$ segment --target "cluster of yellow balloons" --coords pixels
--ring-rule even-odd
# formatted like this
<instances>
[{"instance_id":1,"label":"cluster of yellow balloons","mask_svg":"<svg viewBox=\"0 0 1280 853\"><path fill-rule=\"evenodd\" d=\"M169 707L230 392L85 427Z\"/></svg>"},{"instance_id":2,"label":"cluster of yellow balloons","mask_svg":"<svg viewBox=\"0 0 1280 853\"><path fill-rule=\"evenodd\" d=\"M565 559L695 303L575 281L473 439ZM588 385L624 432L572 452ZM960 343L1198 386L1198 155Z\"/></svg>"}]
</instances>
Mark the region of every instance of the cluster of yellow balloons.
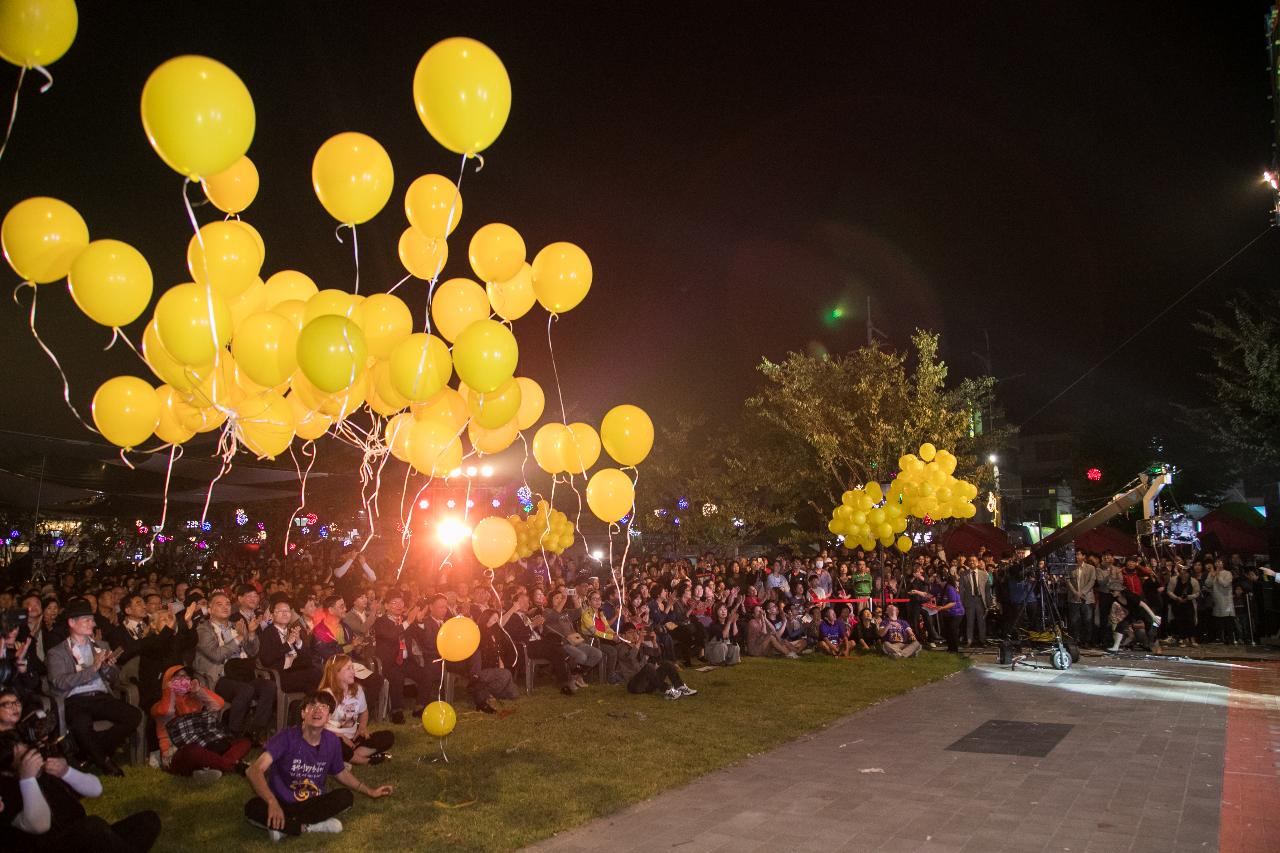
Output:
<instances>
[{"instance_id":1,"label":"cluster of yellow balloons","mask_svg":"<svg viewBox=\"0 0 1280 853\"><path fill-rule=\"evenodd\" d=\"M919 455L907 454L899 459L899 472L886 489L873 480L861 488L843 492L841 504L833 510L828 526L830 532L844 537L848 545L870 550L877 545L897 547L903 553L911 549L911 539L905 535L909 517L940 519L973 517L977 511L972 502L977 493L976 485L953 477L957 462L955 455L926 442L919 449Z\"/></svg>"},{"instance_id":2,"label":"cluster of yellow balloons","mask_svg":"<svg viewBox=\"0 0 1280 853\"><path fill-rule=\"evenodd\" d=\"M512 525L516 535L515 557L523 559L540 550L544 550L554 554L561 554L573 544L575 536L575 526L562 511L552 509L547 501L539 500L534 513L523 519L516 515L509 515L506 520Z\"/></svg>"},{"instance_id":3,"label":"cluster of yellow balloons","mask_svg":"<svg viewBox=\"0 0 1280 853\"><path fill-rule=\"evenodd\" d=\"M634 467L644 460L652 448L654 436L653 423L647 414L637 406L625 404L612 408L603 418L599 432L589 424L578 422L570 424L547 423L535 433L532 450L539 468L553 475L559 474L584 475L599 459L602 448L620 465ZM616 522L629 513L634 501L633 481L617 468L604 468L590 476L587 489L588 504L596 516L608 523Z\"/></svg>"}]
</instances>

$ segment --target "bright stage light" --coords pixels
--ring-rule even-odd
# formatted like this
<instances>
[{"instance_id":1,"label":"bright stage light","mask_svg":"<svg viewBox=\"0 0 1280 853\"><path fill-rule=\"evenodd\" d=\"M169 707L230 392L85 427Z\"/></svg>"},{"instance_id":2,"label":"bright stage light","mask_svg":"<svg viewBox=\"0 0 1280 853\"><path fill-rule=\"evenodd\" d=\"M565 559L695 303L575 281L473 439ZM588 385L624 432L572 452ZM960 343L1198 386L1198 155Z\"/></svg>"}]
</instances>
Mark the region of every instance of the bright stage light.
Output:
<instances>
[{"instance_id":1,"label":"bright stage light","mask_svg":"<svg viewBox=\"0 0 1280 853\"><path fill-rule=\"evenodd\" d=\"M441 543L448 547L452 548L471 536L472 530L457 518L446 518L439 523L436 530L437 536Z\"/></svg>"},{"instance_id":2,"label":"bright stage light","mask_svg":"<svg viewBox=\"0 0 1280 853\"><path fill-rule=\"evenodd\" d=\"M480 471L481 475L486 478L493 476L494 470L492 466L487 464L480 467Z\"/></svg>"},{"instance_id":3,"label":"bright stage light","mask_svg":"<svg viewBox=\"0 0 1280 853\"><path fill-rule=\"evenodd\" d=\"M424 510L428 509L430 507L430 503L428 499L424 498L419 501L418 505L419 509Z\"/></svg>"},{"instance_id":4,"label":"bright stage light","mask_svg":"<svg viewBox=\"0 0 1280 853\"><path fill-rule=\"evenodd\" d=\"M451 470L448 475L448 478L454 478L462 475L463 469L460 467Z\"/></svg>"},{"instance_id":5,"label":"bright stage light","mask_svg":"<svg viewBox=\"0 0 1280 853\"><path fill-rule=\"evenodd\" d=\"M478 470L476 466L473 465L466 468L466 475L469 477L474 477L478 474Z\"/></svg>"},{"instance_id":6,"label":"bright stage light","mask_svg":"<svg viewBox=\"0 0 1280 853\"><path fill-rule=\"evenodd\" d=\"M604 555L602 550L597 550L592 552L591 557L597 561L602 560Z\"/></svg>"}]
</instances>

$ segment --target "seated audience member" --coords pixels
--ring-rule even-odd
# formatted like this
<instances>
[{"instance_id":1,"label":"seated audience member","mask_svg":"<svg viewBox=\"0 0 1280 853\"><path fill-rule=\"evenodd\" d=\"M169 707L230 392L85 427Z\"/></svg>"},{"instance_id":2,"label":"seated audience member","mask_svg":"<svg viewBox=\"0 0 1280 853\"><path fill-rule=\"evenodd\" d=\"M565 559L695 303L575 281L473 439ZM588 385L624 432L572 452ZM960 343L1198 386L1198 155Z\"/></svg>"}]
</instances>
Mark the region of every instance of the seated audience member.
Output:
<instances>
[{"instance_id":1,"label":"seated audience member","mask_svg":"<svg viewBox=\"0 0 1280 853\"><path fill-rule=\"evenodd\" d=\"M391 718L395 724L404 724L404 684L406 679L412 680L418 687L419 708L426 704L427 691L439 682L432 682L426 669L414 659L409 646L411 639L410 630L422 612L418 609L406 612L404 594L398 590L393 590L386 596L386 612L375 620L372 628L375 640L375 649L384 677L389 681L389 702Z\"/></svg>"},{"instance_id":2,"label":"seated audience member","mask_svg":"<svg viewBox=\"0 0 1280 853\"><path fill-rule=\"evenodd\" d=\"M369 710L364 690L357 680L355 663L348 655L338 654L326 662L319 689L327 692L335 698L336 705L327 725L328 730L341 738L343 759L354 765L379 764L392 758L388 751L394 743L394 734L389 729L370 732L368 728Z\"/></svg>"},{"instance_id":3,"label":"seated audience member","mask_svg":"<svg viewBox=\"0 0 1280 853\"><path fill-rule=\"evenodd\" d=\"M747 632L747 650L750 655L759 657L782 656L789 658L798 658L798 648L781 639L774 624L767 618L764 607L758 605L753 609Z\"/></svg>"},{"instance_id":4,"label":"seated audience member","mask_svg":"<svg viewBox=\"0 0 1280 853\"><path fill-rule=\"evenodd\" d=\"M296 620L286 594L276 593L271 602L271 622L260 630L258 660L264 666L273 670L279 674L283 692L311 692L320 680L320 670L313 666L313 658L309 651L306 637L300 621Z\"/></svg>"},{"instance_id":5,"label":"seated audience member","mask_svg":"<svg viewBox=\"0 0 1280 853\"><path fill-rule=\"evenodd\" d=\"M544 629L558 638L573 670L575 683L579 689L587 686L582 674L599 666L604 654L599 648L588 643L578 630L575 621L576 617L567 606L568 600L567 593L562 589L556 589L550 597L549 607L543 609Z\"/></svg>"},{"instance_id":6,"label":"seated audience member","mask_svg":"<svg viewBox=\"0 0 1280 853\"><path fill-rule=\"evenodd\" d=\"M825 653L837 657L848 657L852 647L849 637L848 625L845 621L837 620L834 608L829 606L822 608L822 617L818 625L819 639L818 648Z\"/></svg>"},{"instance_id":7,"label":"seated audience member","mask_svg":"<svg viewBox=\"0 0 1280 853\"><path fill-rule=\"evenodd\" d=\"M530 608L530 595L522 589L514 595L512 605L501 617L501 624L514 644L522 649L522 654L532 658L540 658L548 661L563 694L572 695L577 689L576 683L571 679L567 662L567 656L559 639L551 636L543 637L542 630L546 621L542 615L531 617L528 612ZM526 658L525 665L530 665Z\"/></svg>"},{"instance_id":8,"label":"seated audience member","mask_svg":"<svg viewBox=\"0 0 1280 853\"><path fill-rule=\"evenodd\" d=\"M273 841L305 833L336 833L342 831L342 824L335 816L353 806L353 791L377 798L391 794L394 789L388 784L373 789L361 783L343 763L341 738L326 728L336 703L333 696L324 691L316 691L304 700L300 725L288 727L274 735L266 744L262 755L251 765L246 774L256 796L245 804L245 815L251 823L267 828ZM343 790L326 792L327 778L332 775L344 786Z\"/></svg>"},{"instance_id":9,"label":"seated audience member","mask_svg":"<svg viewBox=\"0 0 1280 853\"><path fill-rule=\"evenodd\" d=\"M229 726L236 737L248 734L259 737L267 731L273 719L276 688L269 680L256 678L252 659L259 652L258 620L256 616L231 622L231 602L226 594L219 592L209 597L209 618L198 622L196 629L197 640L194 658L194 669L205 685L230 702ZM251 704L255 707L252 722L248 718Z\"/></svg>"},{"instance_id":10,"label":"seated audience member","mask_svg":"<svg viewBox=\"0 0 1280 853\"><path fill-rule=\"evenodd\" d=\"M363 637L356 639L348 634L344 621L348 611L343 596L331 595L324 598L322 606L315 613L313 618L314 626L311 637L312 651L317 667L323 667L324 662L338 654L352 655L364 642Z\"/></svg>"},{"instance_id":11,"label":"seated audience member","mask_svg":"<svg viewBox=\"0 0 1280 853\"><path fill-rule=\"evenodd\" d=\"M602 653L605 667L605 672L612 684L620 681L615 672L618 653L617 633L611 628L607 619L601 608L602 599L598 590L592 590L586 594L585 601L580 613L578 624L579 633L593 643Z\"/></svg>"},{"instance_id":12,"label":"seated audience member","mask_svg":"<svg viewBox=\"0 0 1280 853\"><path fill-rule=\"evenodd\" d=\"M232 771L243 773L247 766L241 761L253 746L248 738L233 738L219 720L225 701L200 683L184 666L173 666L164 674L160 699L150 709L154 720L163 769L178 775L212 779Z\"/></svg>"},{"instance_id":13,"label":"seated audience member","mask_svg":"<svg viewBox=\"0 0 1280 853\"><path fill-rule=\"evenodd\" d=\"M706 632L708 637L704 651L708 663L719 665L732 665L740 662L740 650L737 645L738 629L738 615L743 602L739 597L731 608L723 603L716 605L712 615L712 620Z\"/></svg>"},{"instance_id":14,"label":"seated audience member","mask_svg":"<svg viewBox=\"0 0 1280 853\"><path fill-rule=\"evenodd\" d=\"M916 656L922 648L909 624L898 617L898 609L896 605L889 604L886 610L886 616L878 629L882 651L889 657L898 659Z\"/></svg>"},{"instance_id":15,"label":"seated audience member","mask_svg":"<svg viewBox=\"0 0 1280 853\"><path fill-rule=\"evenodd\" d=\"M116 749L126 741L143 720L141 710L112 695L111 690L121 677L112 650L93 641L94 613L86 601L73 601L64 613L68 631L67 639L48 651L49 677L53 690L64 697L67 729L73 734L77 747L90 757L95 765L108 775L123 776L123 771L112 758ZM94 724L101 721L111 723L105 731L94 731Z\"/></svg>"},{"instance_id":16,"label":"seated audience member","mask_svg":"<svg viewBox=\"0 0 1280 853\"><path fill-rule=\"evenodd\" d=\"M630 640L623 640L635 649L637 669L627 682L627 692L634 694L646 694L662 691L668 700L676 700L686 696L696 695L698 691L684 683L674 663L664 658L655 638L654 632L650 630L643 636L633 629L630 633Z\"/></svg>"},{"instance_id":17,"label":"seated audience member","mask_svg":"<svg viewBox=\"0 0 1280 853\"><path fill-rule=\"evenodd\" d=\"M878 627L874 620L872 610L863 607L852 630L851 640L858 651L868 651L876 649L880 643L880 635Z\"/></svg>"},{"instance_id":18,"label":"seated audience member","mask_svg":"<svg viewBox=\"0 0 1280 853\"><path fill-rule=\"evenodd\" d=\"M371 592L366 590L357 593L351 603L351 607L342 618L342 623L353 644L359 639L362 644L372 639L371 631L373 622L376 616L371 605ZM352 656L360 658L359 649L355 649Z\"/></svg>"},{"instance_id":19,"label":"seated audience member","mask_svg":"<svg viewBox=\"0 0 1280 853\"><path fill-rule=\"evenodd\" d=\"M102 794L102 783L94 776L77 771L63 758L45 757L37 747L23 741L16 731L0 732L0 849L14 853L33 851L147 851L154 845L161 828L160 817L153 811L141 811L111 825L99 816L88 816L80 802L81 797L96 798Z\"/></svg>"},{"instance_id":20,"label":"seated audience member","mask_svg":"<svg viewBox=\"0 0 1280 853\"><path fill-rule=\"evenodd\" d=\"M515 691L508 671L505 679L485 681L482 677L483 666L479 649L465 660L444 662L437 648L437 636L445 621L451 617L447 598L442 593L430 597L425 614L421 613L411 632L423 655L426 669L429 674L429 684L438 687L442 681L441 668L447 666L448 671L462 678L477 710L487 713L496 713L497 709L489 702L491 686ZM480 612L473 611L480 623L487 621Z\"/></svg>"}]
</instances>

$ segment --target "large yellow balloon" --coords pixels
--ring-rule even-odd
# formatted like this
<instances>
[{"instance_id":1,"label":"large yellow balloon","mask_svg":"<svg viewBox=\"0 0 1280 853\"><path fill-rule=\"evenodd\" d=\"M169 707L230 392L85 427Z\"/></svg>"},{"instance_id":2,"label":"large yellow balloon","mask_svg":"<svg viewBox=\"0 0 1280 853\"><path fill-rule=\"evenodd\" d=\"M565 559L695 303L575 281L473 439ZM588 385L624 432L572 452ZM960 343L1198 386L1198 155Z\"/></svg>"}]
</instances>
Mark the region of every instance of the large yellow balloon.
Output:
<instances>
[{"instance_id":1,"label":"large yellow balloon","mask_svg":"<svg viewBox=\"0 0 1280 853\"><path fill-rule=\"evenodd\" d=\"M410 463L420 473L430 476L445 476L461 462L461 443L454 431L437 421L415 420L410 426L407 444Z\"/></svg>"},{"instance_id":2,"label":"large yellow balloon","mask_svg":"<svg viewBox=\"0 0 1280 853\"><path fill-rule=\"evenodd\" d=\"M63 56L73 42L78 28L78 12L74 0L0 0L0 58L21 67L48 66Z\"/></svg>"},{"instance_id":3,"label":"large yellow balloon","mask_svg":"<svg viewBox=\"0 0 1280 853\"><path fill-rule=\"evenodd\" d=\"M564 313L578 305L588 293L592 280L592 266L584 250L572 243L556 242L545 247L536 255L532 265L533 288L538 301L545 309L554 314Z\"/></svg>"},{"instance_id":4,"label":"large yellow balloon","mask_svg":"<svg viewBox=\"0 0 1280 853\"><path fill-rule=\"evenodd\" d=\"M161 385L155 392L160 405L160 412L158 422L154 432L157 438L166 443L178 445L185 442L194 436L195 430L183 424L179 418L179 406L184 405L177 395L173 388L167 385Z\"/></svg>"},{"instance_id":5,"label":"large yellow balloon","mask_svg":"<svg viewBox=\"0 0 1280 853\"><path fill-rule=\"evenodd\" d=\"M491 223L483 226L474 234L469 246L469 259L473 270L481 282L504 282L516 276L525 262L526 254L525 242L515 229L503 223Z\"/></svg>"},{"instance_id":6,"label":"large yellow balloon","mask_svg":"<svg viewBox=\"0 0 1280 853\"><path fill-rule=\"evenodd\" d=\"M485 285L490 304L497 315L508 321L513 321L525 315L532 307L536 300L532 280L532 269L528 263L523 263L517 273L509 280L498 282L491 281Z\"/></svg>"},{"instance_id":7,"label":"large yellow balloon","mask_svg":"<svg viewBox=\"0 0 1280 853\"><path fill-rule=\"evenodd\" d=\"M461 218L463 207L462 196L453 182L439 174L426 174L415 179L405 193L405 212L410 225L427 238L444 240L456 228Z\"/></svg>"},{"instance_id":8,"label":"large yellow balloon","mask_svg":"<svg viewBox=\"0 0 1280 853\"><path fill-rule=\"evenodd\" d=\"M932 443L926 442L919 446L919 458L927 463L933 461L937 452L935 447Z\"/></svg>"},{"instance_id":9,"label":"large yellow balloon","mask_svg":"<svg viewBox=\"0 0 1280 853\"><path fill-rule=\"evenodd\" d=\"M295 270L282 270L270 276L265 282L266 296L265 310L271 310L281 303L290 300L297 300L305 303L318 293L318 288L309 276Z\"/></svg>"},{"instance_id":10,"label":"large yellow balloon","mask_svg":"<svg viewBox=\"0 0 1280 853\"><path fill-rule=\"evenodd\" d=\"M392 163L385 149L373 138L358 132L344 132L331 137L318 150L313 161L312 174L313 187L321 203L332 217L345 224L360 224L373 218L385 205L390 196L394 182Z\"/></svg>"},{"instance_id":11,"label":"large yellow balloon","mask_svg":"<svg viewBox=\"0 0 1280 853\"><path fill-rule=\"evenodd\" d=\"M455 342L464 329L473 323L489 317L489 304L484 289L474 281L464 278L452 278L438 286L433 295L430 309L435 331L446 340Z\"/></svg>"},{"instance_id":12,"label":"large yellow balloon","mask_svg":"<svg viewBox=\"0 0 1280 853\"><path fill-rule=\"evenodd\" d=\"M408 413L401 413L389 419L384 430L384 440L393 457L403 462L409 462L409 439L414 420L413 416Z\"/></svg>"},{"instance_id":13,"label":"large yellow balloon","mask_svg":"<svg viewBox=\"0 0 1280 853\"><path fill-rule=\"evenodd\" d=\"M306 303L295 299L288 299L274 305L269 310L288 320L299 333L306 323Z\"/></svg>"},{"instance_id":14,"label":"large yellow balloon","mask_svg":"<svg viewBox=\"0 0 1280 853\"><path fill-rule=\"evenodd\" d=\"M18 203L7 213L0 227L0 245L9 264L20 277L36 284L49 283L67 276L74 261L89 243L88 229L83 219L75 209L63 201L48 197L32 197Z\"/></svg>"},{"instance_id":15,"label":"large yellow balloon","mask_svg":"<svg viewBox=\"0 0 1280 853\"><path fill-rule=\"evenodd\" d=\"M511 522L499 516L490 516L479 521L473 530L471 542L476 559L483 565L491 569L496 569L513 559L517 544L517 534Z\"/></svg>"},{"instance_id":16,"label":"large yellow balloon","mask_svg":"<svg viewBox=\"0 0 1280 853\"><path fill-rule=\"evenodd\" d=\"M408 336L394 346L388 356L391 384L399 394L413 402L423 402L432 398L447 384L452 374L452 359L446 344L436 336L424 333L416 333Z\"/></svg>"},{"instance_id":17,"label":"large yellow balloon","mask_svg":"<svg viewBox=\"0 0 1280 853\"><path fill-rule=\"evenodd\" d=\"M615 461L624 466L634 466L640 464L647 456L652 448L654 437L654 429L652 421L642 409L634 405L624 404L613 408L605 416L601 423L600 436L604 448Z\"/></svg>"},{"instance_id":18,"label":"large yellow balloon","mask_svg":"<svg viewBox=\"0 0 1280 853\"><path fill-rule=\"evenodd\" d=\"M413 322L412 314L403 300L393 294L377 293L369 296L360 306L361 327L364 332L369 354L380 359L387 358L395 346L411 334Z\"/></svg>"},{"instance_id":19,"label":"large yellow balloon","mask_svg":"<svg viewBox=\"0 0 1280 853\"><path fill-rule=\"evenodd\" d=\"M297 355L298 332L290 321L273 312L264 311L252 314L241 323L232 342L232 353L239 367L255 382L267 387L272 387L289 379L298 366Z\"/></svg>"},{"instance_id":20,"label":"large yellow balloon","mask_svg":"<svg viewBox=\"0 0 1280 853\"><path fill-rule=\"evenodd\" d=\"M456 662L469 658L478 648L480 637L479 627L470 618L463 616L456 616L445 621L438 632L437 641L437 649L445 661Z\"/></svg>"},{"instance_id":21,"label":"large yellow balloon","mask_svg":"<svg viewBox=\"0 0 1280 853\"><path fill-rule=\"evenodd\" d=\"M427 281L435 279L447 261L448 255L447 242L442 238L428 238L415 228L411 226L402 233L398 243L398 254L405 269L416 278Z\"/></svg>"},{"instance_id":22,"label":"large yellow balloon","mask_svg":"<svg viewBox=\"0 0 1280 853\"><path fill-rule=\"evenodd\" d=\"M424 707L421 720L424 730L430 735L437 737L445 737L453 731L456 725L456 713L454 709L449 703L437 700L430 703Z\"/></svg>"},{"instance_id":23,"label":"large yellow balloon","mask_svg":"<svg viewBox=\"0 0 1280 853\"><path fill-rule=\"evenodd\" d=\"M468 409L473 421L483 428L495 429L511 421L516 415L519 409L521 400L521 385L513 377L492 392L484 393L471 390L468 396Z\"/></svg>"},{"instance_id":24,"label":"large yellow balloon","mask_svg":"<svg viewBox=\"0 0 1280 853\"><path fill-rule=\"evenodd\" d=\"M532 448L536 462L542 470L554 475L565 471L568 467L565 460L565 448L574 440L566 424L551 422L540 427L534 436Z\"/></svg>"},{"instance_id":25,"label":"large yellow balloon","mask_svg":"<svg viewBox=\"0 0 1280 853\"><path fill-rule=\"evenodd\" d=\"M297 437L305 441L315 440L323 436L332 424L332 418L308 407L296 393L290 392L285 398L290 405L294 415L296 433Z\"/></svg>"},{"instance_id":26,"label":"large yellow balloon","mask_svg":"<svg viewBox=\"0 0 1280 853\"><path fill-rule=\"evenodd\" d=\"M364 372L368 353L364 335L357 325L344 317L326 314L309 322L298 336L296 349L298 364L304 374L317 388L326 393L336 393L351 386Z\"/></svg>"},{"instance_id":27,"label":"large yellow balloon","mask_svg":"<svg viewBox=\"0 0 1280 853\"><path fill-rule=\"evenodd\" d=\"M519 432L515 418L505 424L493 429L487 429L474 422L467 425L468 437L474 449L482 454L496 454L508 448L518 436Z\"/></svg>"},{"instance_id":28,"label":"large yellow balloon","mask_svg":"<svg viewBox=\"0 0 1280 853\"><path fill-rule=\"evenodd\" d=\"M127 325L137 319L150 301L153 287L152 272L145 258L135 248L121 241L106 239L91 242L75 259L69 273L69 289L76 304L93 321L109 327L119 327Z\"/></svg>"},{"instance_id":29,"label":"large yellow balloon","mask_svg":"<svg viewBox=\"0 0 1280 853\"><path fill-rule=\"evenodd\" d=\"M236 425L238 438L250 451L260 458L274 458L285 451L289 446L295 434L296 420L293 407L279 394L273 391L267 391L247 399L238 407Z\"/></svg>"},{"instance_id":30,"label":"large yellow balloon","mask_svg":"<svg viewBox=\"0 0 1280 853\"><path fill-rule=\"evenodd\" d=\"M465 397L457 390L445 386L435 395L425 402L413 404L412 414L416 420L437 422L445 426L451 434L458 432L467 421L469 414Z\"/></svg>"},{"instance_id":31,"label":"large yellow balloon","mask_svg":"<svg viewBox=\"0 0 1280 853\"><path fill-rule=\"evenodd\" d=\"M247 208L256 197L259 189L259 175L255 165L248 157L243 156L227 169L215 175L204 178L202 185L207 198L217 209L230 214L238 214Z\"/></svg>"},{"instance_id":32,"label":"large yellow balloon","mask_svg":"<svg viewBox=\"0 0 1280 853\"><path fill-rule=\"evenodd\" d=\"M95 424L105 439L119 447L132 448L145 442L154 432L159 423L161 411L161 404L154 388L143 379L132 376L118 376L104 382L95 393L92 404L92 416Z\"/></svg>"},{"instance_id":33,"label":"large yellow balloon","mask_svg":"<svg viewBox=\"0 0 1280 853\"><path fill-rule=\"evenodd\" d=\"M164 347L160 339L157 322L153 319L145 328L142 339L142 354L144 360L158 378L182 394L188 394L214 369L213 360L194 366L187 366L176 360Z\"/></svg>"},{"instance_id":34,"label":"large yellow balloon","mask_svg":"<svg viewBox=\"0 0 1280 853\"><path fill-rule=\"evenodd\" d=\"M253 138L256 119L253 100L240 78L225 65L207 57L187 55L168 60L152 72L145 84L141 98L141 113L144 130L152 146L164 162L180 174L195 179L219 174L231 167L245 154Z\"/></svg>"},{"instance_id":35,"label":"large yellow balloon","mask_svg":"<svg viewBox=\"0 0 1280 853\"><path fill-rule=\"evenodd\" d=\"M521 431L532 426L542 415L545 404L545 395L537 382L527 377L516 377L521 389L521 402L516 417L517 428Z\"/></svg>"},{"instance_id":36,"label":"large yellow balloon","mask_svg":"<svg viewBox=\"0 0 1280 853\"><path fill-rule=\"evenodd\" d=\"M230 312L225 301L216 291L210 292L203 287L192 282L172 286L161 297L154 312L161 342L166 350L179 362L186 365L199 365L212 362L218 351L228 343L232 334L232 321Z\"/></svg>"},{"instance_id":37,"label":"large yellow balloon","mask_svg":"<svg viewBox=\"0 0 1280 853\"><path fill-rule=\"evenodd\" d=\"M248 288L229 301L228 306L232 319L233 340L242 323L251 315L265 310L266 302L266 287L260 278L254 277Z\"/></svg>"},{"instance_id":38,"label":"large yellow balloon","mask_svg":"<svg viewBox=\"0 0 1280 853\"><path fill-rule=\"evenodd\" d=\"M601 449L601 441L595 429L588 424L579 422L568 424L569 436L562 449L562 453L568 473L581 475L591 468L599 458Z\"/></svg>"},{"instance_id":39,"label":"large yellow balloon","mask_svg":"<svg viewBox=\"0 0 1280 853\"><path fill-rule=\"evenodd\" d=\"M470 324L456 339L453 351L454 367L460 379L473 389L483 393L493 391L513 376L518 360L518 346L512 332L501 323L490 319L483 319Z\"/></svg>"},{"instance_id":40,"label":"large yellow balloon","mask_svg":"<svg viewBox=\"0 0 1280 853\"><path fill-rule=\"evenodd\" d=\"M634 487L632 481L619 469L608 468L595 472L588 482L586 493L587 502L592 511L598 518L607 523L613 523L618 521L629 513L634 503Z\"/></svg>"},{"instance_id":41,"label":"large yellow balloon","mask_svg":"<svg viewBox=\"0 0 1280 853\"><path fill-rule=\"evenodd\" d=\"M305 323L309 323L322 316L331 315L343 317L353 321L358 325L361 319L359 312L359 299L353 294L342 290L330 288L320 291L306 302Z\"/></svg>"},{"instance_id":42,"label":"large yellow balloon","mask_svg":"<svg viewBox=\"0 0 1280 853\"><path fill-rule=\"evenodd\" d=\"M243 292L257 278L263 263L262 253L252 233L236 219L209 223L201 227L199 234L192 237L188 244L187 255L188 268L196 284L211 283L215 291L227 299L231 299Z\"/></svg>"},{"instance_id":43,"label":"large yellow balloon","mask_svg":"<svg viewBox=\"0 0 1280 853\"><path fill-rule=\"evenodd\" d=\"M484 44L469 38L453 37L434 44L421 58L413 79L414 100L419 116L429 133L445 148L459 154L473 155L487 148L502 131L511 109L511 86L506 70L498 56Z\"/></svg>"}]
</instances>

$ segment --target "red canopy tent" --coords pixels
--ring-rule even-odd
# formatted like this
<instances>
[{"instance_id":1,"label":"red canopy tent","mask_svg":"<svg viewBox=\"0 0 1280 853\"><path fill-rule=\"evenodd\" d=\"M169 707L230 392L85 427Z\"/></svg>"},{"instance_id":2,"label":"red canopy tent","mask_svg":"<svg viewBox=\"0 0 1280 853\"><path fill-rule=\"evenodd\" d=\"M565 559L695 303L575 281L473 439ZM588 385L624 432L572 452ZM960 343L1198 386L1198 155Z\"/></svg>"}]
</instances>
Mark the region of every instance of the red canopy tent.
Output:
<instances>
[{"instance_id":1,"label":"red canopy tent","mask_svg":"<svg viewBox=\"0 0 1280 853\"><path fill-rule=\"evenodd\" d=\"M946 550L948 557L977 554L981 547L985 546L988 552L998 557L1006 557L1014 552L1005 532L988 523L965 523L954 527L942 534L939 540L941 546Z\"/></svg>"},{"instance_id":2,"label":"red canopy tent","mask_svg":"<svg viewBox=\"0 0 1280 853\"><path fill-rule=\"evenodd\" d=\"M1199 537L1205 549L1219 553L1238 554L1265 554L1269 551L1266 531L1265 527L1256 527L1219 509L1208 514L1201 521L1201 530Z\"/></svg>"},{"instance_id":3,"label":"red canopy tent","mask_svg":"<svg viewBox=\"0 0 1280 853\"><path fill-rule=\"evenodd\" d=\"M1135 537L1116 528L1107 525L1103 525L1078 536L1074 542L1077 552L1081 551L1100 554L1108 551L1120 555L1136 555L1139 551Z\"/></svg>"}]
</instances>

